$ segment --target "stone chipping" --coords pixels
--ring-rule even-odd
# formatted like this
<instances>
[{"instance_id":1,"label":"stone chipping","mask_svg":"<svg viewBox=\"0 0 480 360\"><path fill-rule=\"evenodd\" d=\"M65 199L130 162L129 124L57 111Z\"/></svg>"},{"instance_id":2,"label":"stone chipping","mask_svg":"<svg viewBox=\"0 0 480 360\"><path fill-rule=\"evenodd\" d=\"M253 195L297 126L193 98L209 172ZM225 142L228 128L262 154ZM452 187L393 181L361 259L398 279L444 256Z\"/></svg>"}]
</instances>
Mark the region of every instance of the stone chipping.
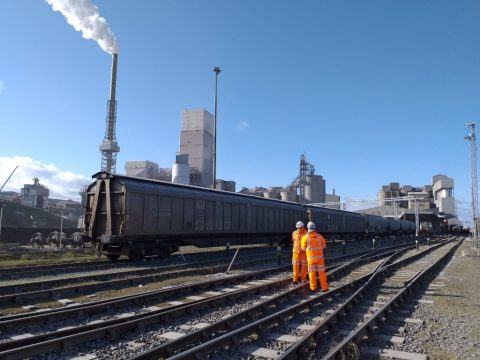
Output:
<instances>
[{"instance_id":1,"label":"stone chipping","mask_svg":"<svg viewBox=\"0 0 480 360\"><path fill-rule=\"evenodd\" d=\"M427 355L429 360L469 360L480 359L480 257L470 256L464 256L471 253L471 242L465 241L456 251L450 261L434 280L429 284L428 288L421 290L409 304L405 304L404 308L411 311L406 317L423 320L423 324L406 323L400 325L405 326L405 332L400 335L406 337L402 345L382 344L387 348L408 352L418 353ZM420 302L418 300L431 300L434 304Z\"/></svg>"}]
</instances>

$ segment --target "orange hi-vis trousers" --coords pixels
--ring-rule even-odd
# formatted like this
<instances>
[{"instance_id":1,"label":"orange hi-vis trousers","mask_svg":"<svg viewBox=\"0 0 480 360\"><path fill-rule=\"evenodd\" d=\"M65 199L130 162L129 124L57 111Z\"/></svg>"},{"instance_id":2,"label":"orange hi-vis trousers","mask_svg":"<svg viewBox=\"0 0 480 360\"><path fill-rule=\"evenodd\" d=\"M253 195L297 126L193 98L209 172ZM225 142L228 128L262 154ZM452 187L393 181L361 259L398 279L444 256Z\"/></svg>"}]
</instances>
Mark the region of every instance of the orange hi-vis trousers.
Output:
<instances>
[{"instance_id":1,"label":"orange hi-vis trousers","mask_svg":"<svg viewBox=\"0 0 480 360\"><path fill-rule=\"evenodd\" d=\"M297 282L299 279L299 275L302 282L306 281L307 273L307 260L305 252L301 251L300 253L293 253L292 255L293 277L293 282Z\"/></svg>"},{"instance_id":2,"label":"orange hi-vis trousers","mask_svg":"<svg viewBox=\"0 0 480 360\"><path fill-rule=\"evenodd\" d=\"M324 260L322 259L310 264L309 262L308 267L310 289L314 291L317 289L317 285L316 274L318 271L318 276L320 283L320 284L322 291L328 291L329 286L328 285L325 269Z\"/></svg>"}]
</instances>

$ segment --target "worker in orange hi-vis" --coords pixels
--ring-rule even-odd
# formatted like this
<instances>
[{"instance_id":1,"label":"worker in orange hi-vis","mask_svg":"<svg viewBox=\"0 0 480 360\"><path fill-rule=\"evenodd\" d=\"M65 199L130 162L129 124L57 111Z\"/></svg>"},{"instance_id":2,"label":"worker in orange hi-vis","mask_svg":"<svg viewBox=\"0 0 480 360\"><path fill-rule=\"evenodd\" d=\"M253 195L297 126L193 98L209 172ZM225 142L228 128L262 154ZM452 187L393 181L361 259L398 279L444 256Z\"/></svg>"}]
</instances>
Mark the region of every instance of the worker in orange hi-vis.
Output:
<instances>
[{"instance_id":1,"label":"worker in orange hi-vis","mask_svg":"<svg viewBox=\"0 0 480 360\"><path fill-rule=\"evenodd\" d=\"M315 229L315 223L310 221L307 225L307 233L302 238L301 243L301 247L306 253L311 291L315 292L317 288L316 274L318 271L318 276L320 281L321 291L328 291L328 286L325 268L325 264L323 254L323 250L326 246L326 242L323 236L317 233Z\"/></svg>"},{"instance_id":2,"label":"worker in orange hi-vis","mask_svg":"<svg viewBox=\"0 0 480 360\"><path fill-rule=\"evenodd\" d=\"M302 237L307 233L304 227L304 223L301 221L296 222L296 230L292 232L292 240L293 244L292 255L293 277L292 284L297 284L300 276L302 283L306 281L307 271L307 261L305 251L302 250L301 245L301 241Z\"/></svg>"}]
</instances>

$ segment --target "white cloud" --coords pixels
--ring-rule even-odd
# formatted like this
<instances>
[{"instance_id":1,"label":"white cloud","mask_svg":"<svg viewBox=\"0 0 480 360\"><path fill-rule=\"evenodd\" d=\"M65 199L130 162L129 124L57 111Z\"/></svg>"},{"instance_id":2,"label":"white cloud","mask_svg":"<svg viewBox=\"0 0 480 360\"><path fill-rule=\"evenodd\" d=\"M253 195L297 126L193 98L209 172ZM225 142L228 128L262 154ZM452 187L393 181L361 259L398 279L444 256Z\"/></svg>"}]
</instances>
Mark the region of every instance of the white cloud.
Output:
<instances>
[{"instance_id":1,"label":"white cloud","mask_svg":"<svg viewBox=\"0 0 480 360\"><path fill-rule=\"evenodd\" d=\"M17 165L17 169L3 189L3 191L11 191L20 192L20 189L26 184L33 184L34 177L39 178L40 184L48 187L50 191L50 197L64 199L80 200L79 191L86 185L91 183L91 179L81 175L68 171L62 171L52 164L45 164L28 157L14 156L16 157L0 157L0 188Z\"/></svg>"},{"instance_id":2,"label":"white cloud","mask_svg":"<svg viewBox=\"0 0 480 360\"><path fill-rule=\"evenodd\" d=\"M0 94L6 87L5 83L1 80L0 81Z\"/></svg>"},{"instance_id":3,"label":"white cloud","mask_svg":"<svg viewBox=\"0 0 480 360\"><path fill-rule=\"evenodd\" d=\"M249 128L249 124L247 122L243 121L242 121L238 123L236 129L239 130L244 130L248 128Z\"/></svg>"}]
</instances>

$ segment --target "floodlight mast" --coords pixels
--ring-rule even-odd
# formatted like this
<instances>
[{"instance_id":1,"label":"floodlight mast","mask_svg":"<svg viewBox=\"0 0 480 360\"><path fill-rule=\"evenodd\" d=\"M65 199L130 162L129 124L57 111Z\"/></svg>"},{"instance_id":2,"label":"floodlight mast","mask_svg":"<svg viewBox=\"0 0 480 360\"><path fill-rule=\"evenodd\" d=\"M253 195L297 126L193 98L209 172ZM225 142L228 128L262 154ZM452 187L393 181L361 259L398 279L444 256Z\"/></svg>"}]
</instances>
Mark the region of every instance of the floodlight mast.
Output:
<instances>
[{"instance_id":1,"label":"floodlight mast","mask_svg":"<svg viewBox=\"0 0 480 360\"><path fill-rule=\"evenodd\" d=\"M215 85L214 106L214 135L213 152L212 156L213 164L213 178L212 189L216 189L216 172L217 168L216 161L217 157L216 154L217 132L217 100L218 80L218 76L222 70L218 67L214 67L215 77Z\"/></svg>"},{"instance_id":2,"label":"floodlight mast","mask_svg":"<svg viewBox=\"0 0 480 360\"><path fill-rule=\"evenodd\" d=\"M472 231L473 239L473 245L478 248L480 247L478 232L479 231L478 216L478 197L477 174L477 150L476 145L475 126L475 122L468 122L467 125L470 130L470 134L464 137L464 139L470 142L470 159L471 181L472 210L472 220L473 227Z\"/></svg>"}]
</instances>

